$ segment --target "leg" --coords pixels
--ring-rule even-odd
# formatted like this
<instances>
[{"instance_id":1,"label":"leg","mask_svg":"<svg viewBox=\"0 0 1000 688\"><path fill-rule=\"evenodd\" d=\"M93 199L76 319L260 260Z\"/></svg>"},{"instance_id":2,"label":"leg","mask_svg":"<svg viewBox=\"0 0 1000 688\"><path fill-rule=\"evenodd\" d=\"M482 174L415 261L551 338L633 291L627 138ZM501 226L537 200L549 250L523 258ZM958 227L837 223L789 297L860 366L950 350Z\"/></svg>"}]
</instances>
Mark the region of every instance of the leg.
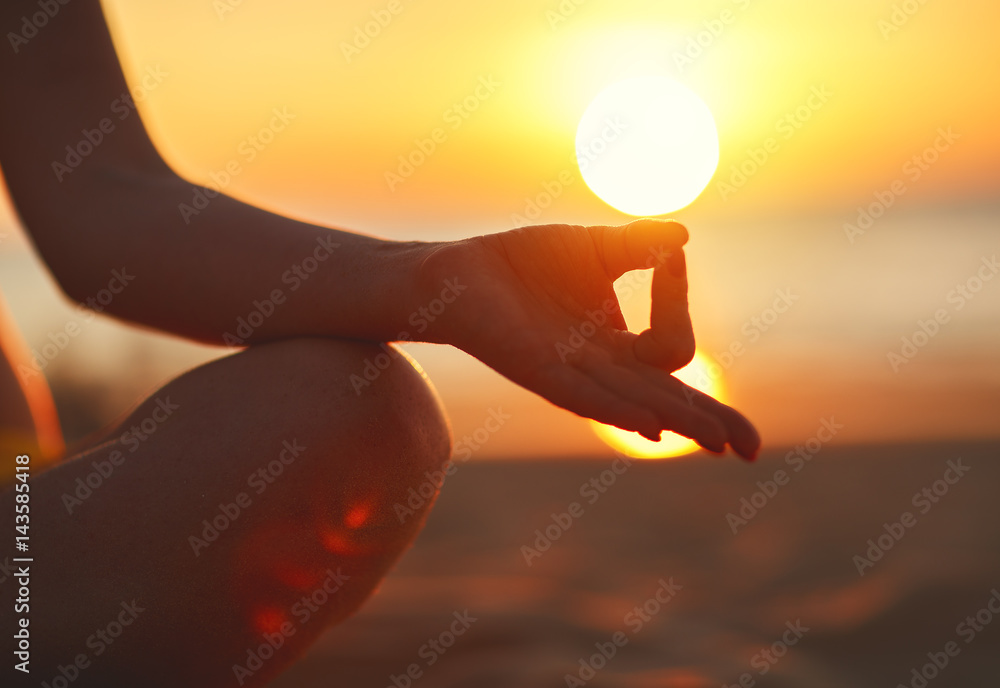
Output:
<instances>
[{"instance_id":1,"label":"leg","mask_svg":"<svg viewBox=\"0 0 1000 688\"><path fill-rule=\"evenodd\" d=\"M51 680L80 653L89 660L72 687L117 685L182 686L263 685L299 656L325 628L345 618L363 603L419 530L430 504L401 519L393 505L407 503L409 488L426 481L425 472L439 470L450 455L450 435L435 394L407 359L399 356L358 396L349 379L383 351L374 345L332 340L295 340L256 347L196 369L171 382L144 403L121 426L118 437L39 476L31 482L32 548L38 558L32 568L33 679ZM3 495L4 511L10 514L11 492Z\"/></svg>"}]
</instances>

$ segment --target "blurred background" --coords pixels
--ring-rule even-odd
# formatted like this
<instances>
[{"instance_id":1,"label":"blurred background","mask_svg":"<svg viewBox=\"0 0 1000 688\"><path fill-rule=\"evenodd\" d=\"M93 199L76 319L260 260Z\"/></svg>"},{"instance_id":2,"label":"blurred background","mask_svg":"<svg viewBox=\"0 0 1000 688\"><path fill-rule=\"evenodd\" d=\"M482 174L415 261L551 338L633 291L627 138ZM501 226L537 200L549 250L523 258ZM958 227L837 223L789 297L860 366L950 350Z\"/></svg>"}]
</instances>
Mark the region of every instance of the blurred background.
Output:
<instances>
[{"instance_id":1,"label":"blurred background","mask_svg":"<svg viewBox=\"0 0 1000 688\"><path fill-rule=\"evenodd\" d=\"M671 215L690 227L691 307L700 348L715 360L731 401L758 424L769 447L795 444L811 435L820 417L834 415L847 426L840 442L996 437L1000 426L1000 280L975 282L977 271L1000 249L1000 105L994 85L1000 66L995 37L1000 7L984 0L949 3L848 2L808 6L787 1L649 2L512 2L484 5L453 1L328 3L306 0L278 3L176 0L169 3L109 0L104 5L144 122L168 162L190 179L206 184L233 159L242 164L226 193L293 217L390 238L447 239L498 231L529 222L618 223L631 219L597 198L581 179L574 153L575 128L588 104L605 87L630 76L659 73L684 83L707 103L717 122L722 157L715 177L695 203ZM47 366L71 438L119 414L155 384L221 352L98 318ZM408 346L439 388L459 438L479 427L493 407L513 416L475 455L482 458L573 456L605 451L586 422L520 389L461 352L446 347ZM7 204L0 212L0 285L31 346L37 350L75 316L27 245ZM895 370L888 357L943 307L951 320ZM624 306L632 329L642 329L649 312L648 275L638 275ZM437 127L447 136L416 169L399 165ZM295 119L265 144L251 142L279 107ZM859 227L859 211L879 202L877 194L894 200L866 230ZM767 313L781 291L797 298L785 314ZM769 137L778 143L762 165L751 162ZM971 281L978 290L957 298L954 289ZM736 343L744 353L730 361L722 354ZM498 84L483 97L480 78ZM907 193L885 196L900 181Z\"/></svg>"}]
</instances>

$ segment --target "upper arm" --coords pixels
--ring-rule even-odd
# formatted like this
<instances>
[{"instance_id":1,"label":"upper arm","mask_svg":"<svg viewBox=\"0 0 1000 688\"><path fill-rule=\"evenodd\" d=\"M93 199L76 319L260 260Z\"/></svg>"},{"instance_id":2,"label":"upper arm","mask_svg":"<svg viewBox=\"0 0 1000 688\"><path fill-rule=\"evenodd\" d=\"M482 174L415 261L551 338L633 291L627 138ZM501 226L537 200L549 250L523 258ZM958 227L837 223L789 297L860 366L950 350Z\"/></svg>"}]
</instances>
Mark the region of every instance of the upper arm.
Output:
<instances>
[{"instance_id":1,"label":"upper arm","mask_svg":"<svg viewBox=\"0 0 1000 688\"><path fill-rule=\"evenodd\" d=\"M14 206L28 232L63 289L76 298L80 287L79 272L96 263L87 260L110 242L120 240L121 227L106 219L121 217L122 209L113 207L119 197L109 191L119 182L113 178L140 169L145 177L167 179L173 175L148 138L138 114L120 120L112 111L113 103L129 93L99 1L76 0L63 5L30 39L0 53L0 163ZM21 26L23 17L37 12L37 0L5 0L0 5L0 26ZM102 120L114 118L114 130L98 137Z\"/></svg>"}]
</instances>

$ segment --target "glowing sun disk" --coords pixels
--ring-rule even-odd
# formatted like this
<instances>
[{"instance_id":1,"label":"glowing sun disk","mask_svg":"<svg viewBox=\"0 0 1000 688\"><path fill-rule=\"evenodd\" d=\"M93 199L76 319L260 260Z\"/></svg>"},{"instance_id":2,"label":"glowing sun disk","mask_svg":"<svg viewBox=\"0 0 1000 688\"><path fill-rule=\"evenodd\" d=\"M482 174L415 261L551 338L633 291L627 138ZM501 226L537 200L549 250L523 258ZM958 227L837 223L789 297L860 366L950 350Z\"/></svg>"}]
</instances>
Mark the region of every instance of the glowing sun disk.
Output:
<instances>
[{"instance_id":1,"label":"glowing sun disk","mask_svg":"<svg viewBox=\"0 0 1000 688\"><path fill-rule=\"evenodd\" d=\"M673 212L693 202L701 193L714 175L719 159L719 143L714 119L708 107L694 92L678 82L663 76L641 76L627 79L609 86L595 97L581 118L576 135L576 148L579 168L588 187L603 200L620 211L637 216L652 216Z\"/></svg>"}]
</instances>

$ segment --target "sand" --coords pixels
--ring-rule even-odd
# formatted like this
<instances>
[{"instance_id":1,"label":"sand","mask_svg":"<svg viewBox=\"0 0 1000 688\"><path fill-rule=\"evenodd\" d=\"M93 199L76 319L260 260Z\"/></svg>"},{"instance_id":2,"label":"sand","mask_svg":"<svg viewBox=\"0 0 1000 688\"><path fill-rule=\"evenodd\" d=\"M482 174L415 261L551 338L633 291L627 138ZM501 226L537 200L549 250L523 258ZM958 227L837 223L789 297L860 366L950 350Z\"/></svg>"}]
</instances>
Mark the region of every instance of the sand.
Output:
<instances>
[{"instance_id":1,"label":"sand","mask_svg":"<svg viewBox=\"0 0 1000 688\"><path fill-rule=\"evenodd\" d=\"M275 688L518 687L581 685L620 688L754 686L964 688L1000 685L1000 615L988 611L987 602L1000 606L1000 443L825 447L809 461L786 460L785 451L765 453L755 466L704 455L665 462L636 462L619 474L605 474L604 492L580 488L611 466L611 458L560 462L466 464L448 481L423 533L371 601L354 618L327 633L307 657L271 685ZM744 525L726 517L759 491L758 480L773 494ZM522 546L545 546L535 530L560 536L527 566ZM569 529L554 525L551 514L565 513L576 502ZM869 539L882 549L882 556L867 567ZM767 485L779 469L785 471L784 485ZM962 621L979 613L978 632Z\"/></svg>"}]
</instances>

